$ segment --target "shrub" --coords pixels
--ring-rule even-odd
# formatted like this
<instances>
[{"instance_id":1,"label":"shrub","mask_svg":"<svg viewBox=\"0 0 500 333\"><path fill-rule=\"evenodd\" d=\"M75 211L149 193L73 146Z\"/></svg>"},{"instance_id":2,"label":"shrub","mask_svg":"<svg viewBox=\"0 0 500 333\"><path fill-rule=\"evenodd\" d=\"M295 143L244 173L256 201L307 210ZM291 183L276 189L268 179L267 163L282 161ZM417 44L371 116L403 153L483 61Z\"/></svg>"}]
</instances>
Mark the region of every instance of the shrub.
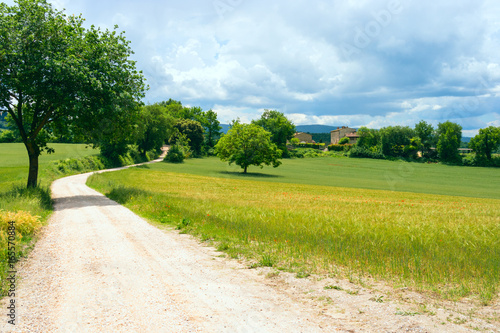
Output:
<instances>
[{"instance_id":1,"label":"shrub","mask_svg":"<svg viewBox=\"0 0 500 333\"><path fill-rule=\"evenodd\" d=\"M477 155L478 154L468 154L462 158L462 164L465 166L491 167L500 167L500 156L492 156L491 160L488 160L486 157Z\"/></svg>"},{"instance_id":2,"label":"shrub","mask_svg":"<svg viewBox=\"0 0 500 333\"><path fill-rule=\"evenodd\" d=\"M331 151L346 151L346 152L350 151L353 146L353 144L332 144L328 146L328 150Z\"/></svg>"},{"instance_id":3,"label":"shrub","mask_svg":"<svg viewBox=\"0 0 500 333\"><path fill-rule=\"evenodd\" d=\"M338 141L339 146L340 145L348 144L349 143L349 139L348 137L344 137L342 138Z\"/></svg>"},{"instance_id":4,"label":"shrub","mask_svg":"<svg viewBox=\"0 0 500 333\"><path fill-rule=\"evenodd\" d=\"M2 130L4 131L0 131L0 143L7 143L20 142L19 138L17 137L16 136L14 132L10 130Z\"/></svg>"},{"instance_id":5,"label":"shrub","mask_svg":"<svg viewBox=\"0 0 500 333\"><path fill-rule=\"evenodd\" d=\"M178 144L173 144L170 148L167 154L164 159L164 161L172 163L181 163L185 160L185 155L183 147Z\"/></svg>"},{"instance_id":6,"label":"shrub","mask_svg":"<svg viewBox=\"0 0 500 333\"><path fill-rule=\"evenodd\" d=\"M377 151L373 151L362 147L356 146L354 146L349 152L348 156L354 158L364 158L381 159L385 159L385 157L381 152Z\"/></svg>"},{"instance_id":7,"label":"shrub","mask_svg":"<svg viewBox=\"0 0 500 333\"><path fill-rule=\"evenodd\" d=\"M328 146L328 150L331 151L343 151L344 149L345 148L341 145L337 144L332 144Z\"/></svg>"}]
</instances>

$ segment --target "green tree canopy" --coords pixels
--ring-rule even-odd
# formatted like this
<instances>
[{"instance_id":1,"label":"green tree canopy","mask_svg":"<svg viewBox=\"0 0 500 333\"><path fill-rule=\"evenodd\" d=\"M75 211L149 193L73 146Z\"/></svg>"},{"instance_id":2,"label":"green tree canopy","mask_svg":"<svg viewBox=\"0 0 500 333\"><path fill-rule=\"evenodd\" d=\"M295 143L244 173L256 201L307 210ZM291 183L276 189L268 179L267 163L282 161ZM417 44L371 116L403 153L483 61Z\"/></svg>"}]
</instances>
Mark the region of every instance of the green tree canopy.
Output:
<instances>
[{"instance_id":1,"label":"green tree canopy","mask_svg":"<svg viewBox=\"0 0 500 333\"><path fill-rule=\"evenodd\" d=\"M496 150L500 145L500 127L491 126L486 128L479 130L479 134L472 138L469 143L469 147L475 152L477 156L481 158L485 158L490 162L492 158L492 152Z\"/></svg>"},{"instance_id":2,"label":"green tree canopy","mask_svg":"<svg viewBox=\"0 0 500 333\"><path fill-rule=\"evenodd\" d=\"M138 102L144 95L145 86L143 75L136 70L135 63L128 58L133 53L123 34L115 31L101 30L93 26L86 30L82 25L84 19L80 16L67 16L63 13L55 10L44 0L15 0L15 6L9 6L4 3L0 3L0 111L9 113L15 122L28 153L29 163L28 187L37 187L38 165L38 156L46 147L46 141L41 134L44 130L69 126L74 127L76 131L97 143L106 140L119 140L120 134L127 135L133 127L138 113Z\"/></svg>"},{"instance_id":3,"label":"green tree canopy","mask_svg":"<svg viewBox=\"0 0 500 333\"><path fill-rule=\"evenodd\" d=\"M166 112L177 119L184 119L196 121L202 125L203 129L204 139L203 146L207 148L213 148L220 136L221 132L220 123L217 118L217 114L213 110L203 111L201 107L184 107L180 101L169 99L168 101L164 101L156 104L165 108Z\"/></svg>"},{"instance_id":4,"label":"green tree canopy","mask_svg":"<svg viewBox=\"0 0 500 333\"><path fill-rule=\"evenodd\" d=\"M415 130L416 134L420 139L424 154L428 153L431 147L436 144L436 140L435 131L432 125L428 123L423 120L420 121L420 122L415 125Z\"/></svg>"},{"instance_id":5,"label":"green tree canopy","mask_svg":"<svg viewBox=\"0 0 500 333\"><path fill-rule=\"evenodd\" d=\"M460 146L462 134L462 127L458 124L448 121L438 124L437 134L438 138L437 146L436 147L439 157L442 161L456 163L460 161L461 159L458 149Z\"/></svg>"},{"instance_id":6,"label":"green tree canopy","mask_svg":"<svg viewBox=\"0 0 500 333\"><path fill-rule=\"evenodd\" d=\"M282 152L271 140L271 133L256 124L241 124L238 122L233 122L232 126L226 135L223 135L215 147L217 154L222 161L229 161L229 164L234 163L243 169L246 174L248 166L253 165L263 167L263 164L277 167L282 163L278 160L281 156Z\"/></svg>"},{"instance_id":7,"label":"green tree canopy","mask_svg":"<svg viewBox=\"0 0 500 333\"><path fill-rule=\"evenodd\" d=\"M380 129L381 143L382 153L387 156L404 156L408 155L409 151L407 147L412 146L412 138L416 136L415 131L407 126L390 126Z\"/></svg>"},{"instance_id":8,"label":"green tree canopy","mask_svg":"<svg viewBox=\"0 0 500 333\"><path fill-rule=\"evenodd\" d=\"M217 118L217 113L211 110L205 112L205 121L203 125L205 129L205 145L209 148L213 148L220 137L222 128Z\"/></svg>"},{"instance_id":9,"label":"green tree canopy","mask_svg":"<svg viewBox=\"0 0 500 333\"><path fill-rule=\"evenodd\" d=\"M370 148L379 146L381 144L380 131L376 129L370 129L366 127L361 127L357 130L357 134L359 135L356 145L362 147L369 149Z\"/></svg>"},{"instance_id":10,"label":"green tree canopy","mask_svg":"<svg viewBox=\"0 0 500 333\"><path fill-rule=\"evenodd\" d=\"M163 111L165 110L161 106L156 104L157 105L152 105L144 106L141 111L141 120L138 125L138 134L137 145L142 155L146 155L146 151L155 150L159 151L165 142L173 133L175 119L171 116Z\"/></svg>"},{"instance_id":11,"label":"green tree canopy","mask_svg":"<svg viewBox=\"0 0 500 333\"><path fill-rule=\"evenodd\" d=\"M295 126L292 122L285 117L284 114L275 110L268 110L266 109L262 115L260 119L252 121L253 124L263 127L267 131L271 133L271 140L281 149L285 151L286 147L286 142L292 138L296 131Z\"/></svg>"},{"instance_id":12,"label":"green tree canopy","mask_svg":"<svg viewBox=\"0 0 500 333\"><path fill-rule=\"evenodd\" d=\"M189 142L191 148L196 157L201 155L204 138L204 130L200 123L197 121L189 119L179 119L174 126L178 132L185 135Z\"/></svg>"}]
</instances>

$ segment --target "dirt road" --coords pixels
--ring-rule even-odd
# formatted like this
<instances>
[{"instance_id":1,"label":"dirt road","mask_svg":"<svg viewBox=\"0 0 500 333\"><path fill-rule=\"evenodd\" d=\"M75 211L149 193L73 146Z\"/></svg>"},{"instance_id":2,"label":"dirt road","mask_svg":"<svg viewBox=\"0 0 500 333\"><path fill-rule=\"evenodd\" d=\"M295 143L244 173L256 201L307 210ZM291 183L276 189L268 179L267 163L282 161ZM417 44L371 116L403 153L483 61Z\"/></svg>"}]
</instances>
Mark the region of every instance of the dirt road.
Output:
<instances>
[{"instance_id":1,"label":"dirt road","mask_svg":"<svg viewBox=\"0 0 500 333\"><path fill-rule=\"evenodd\" d=\"M426 329L414 323L419 320L394 315L394 305L379 304L358 296L356 304L342 305L324 312L316 304L308 303L292 295L303 294L299 287L295 292L285 291L262 281L267 279L237 262L217 257L217 253L211 248L202 246L189 236L157 229L127 209L84 185L89 173L56 180L51 187L55 203L55 211L30 257L19 268L22 279L17 292L17 324L15 328L3 321L0 327L1 331L30 332L286 332L431 331L434 323L427 321ZM340 292L330 298L335 303L346 302L346 297L356 297ZM361 316L362 308L374 317Z\"/></svg>"}]
</instances>

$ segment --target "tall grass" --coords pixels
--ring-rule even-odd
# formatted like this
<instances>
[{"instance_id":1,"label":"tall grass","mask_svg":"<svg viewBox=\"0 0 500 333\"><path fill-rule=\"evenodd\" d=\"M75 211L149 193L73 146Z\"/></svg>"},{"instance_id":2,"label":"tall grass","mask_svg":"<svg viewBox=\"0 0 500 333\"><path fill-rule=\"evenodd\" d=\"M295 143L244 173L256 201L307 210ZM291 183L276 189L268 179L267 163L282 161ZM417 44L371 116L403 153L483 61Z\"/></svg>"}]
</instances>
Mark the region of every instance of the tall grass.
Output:
<instances>
[{"instance_id":1,"label":"tall grass","mask_svg":"<svg viewBox=\"0 0 500 333\"><path fill-rule=\"evenodd\" d=\"M233 257L242 256L258 261L265 255L273 258L273 266L291 271L358 276L371 276L454 299L473 295L486 304L496 297L500 284L500 200L459 197L399 192L228 179L136 169L92 176L89 180L90 185L142 215L159 223L166 223L206 239L212 239ZM189 224L182 226L182 220L190 220Z\"/></svg>"}]
</instances>

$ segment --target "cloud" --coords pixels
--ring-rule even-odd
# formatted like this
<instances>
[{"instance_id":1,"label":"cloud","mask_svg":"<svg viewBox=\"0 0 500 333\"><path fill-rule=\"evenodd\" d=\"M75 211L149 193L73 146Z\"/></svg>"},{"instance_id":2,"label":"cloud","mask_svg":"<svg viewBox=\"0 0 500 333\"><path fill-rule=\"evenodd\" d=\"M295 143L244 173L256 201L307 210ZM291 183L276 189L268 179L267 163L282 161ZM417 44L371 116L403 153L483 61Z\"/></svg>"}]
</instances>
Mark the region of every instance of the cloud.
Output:
<instances>
[{"instance_id":1,"label":"cloud","mask_svg":"<svg viewBox=\"0 0 500 333\"><path fill-rule=\"evenodd\" d=\"M455 2L436 0L424 4L409 0L353 1L307 1L221 0L209 1L191 0L160 3L152 0L137 1L51 0L56 7L66 7L68 13L82 13L88 25L95 24L108 29L118 24L132 44L139 69L143 70L151 89L147 93L145 102L156 102L173 98L184 103L218 110L226 122L239 116L246 121L258 116L264 108L278 109L291 117L297 124L316 123L320 124L381 127L389 125L412 125L422 119L435 124L448 119L459 123L470 132L491 123L497 123L499 118L500 78L500 2L493 0Z\"/></svg>"}]
</instances>

